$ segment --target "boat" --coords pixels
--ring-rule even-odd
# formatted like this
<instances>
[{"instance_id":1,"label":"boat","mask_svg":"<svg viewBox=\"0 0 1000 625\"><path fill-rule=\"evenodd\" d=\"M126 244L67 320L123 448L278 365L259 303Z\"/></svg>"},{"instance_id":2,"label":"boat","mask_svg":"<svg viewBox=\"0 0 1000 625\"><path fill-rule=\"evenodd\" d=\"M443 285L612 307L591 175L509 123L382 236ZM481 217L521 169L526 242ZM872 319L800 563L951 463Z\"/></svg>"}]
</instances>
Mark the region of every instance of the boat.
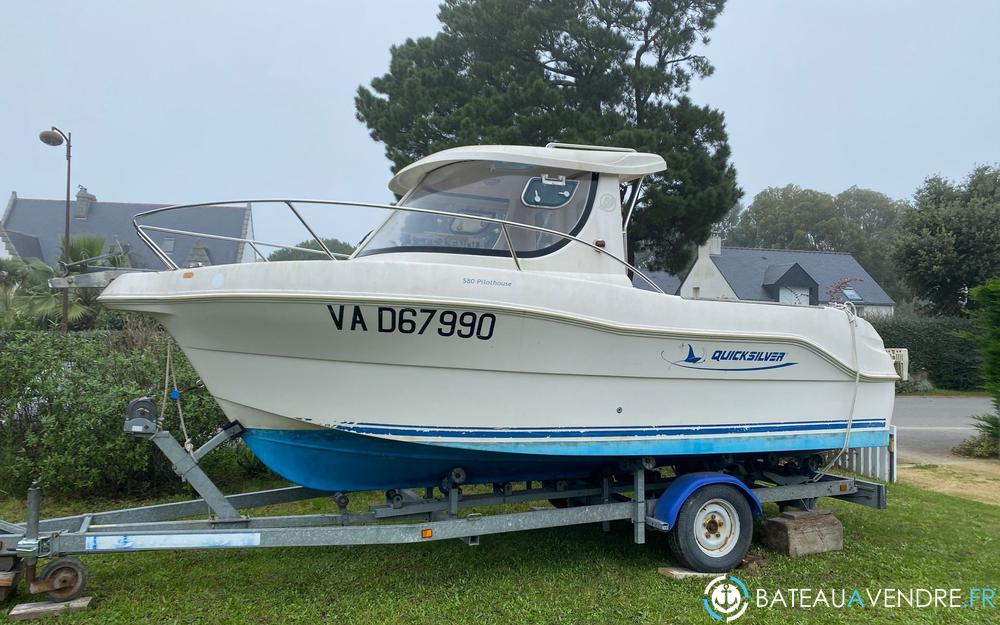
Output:
<instances>
[{"instance_id":1,"label":"boat","mask_svg":"<svg viewBox=\"0 0 1000 625\"><path fill-rule=\"evenodd\" d=\"M104 290L99 300L109 308L147 313L159 320L184 352L228 418L244 427L243 441L271 470L299 485L330 492L573 479L615 474L638 460L650 466L693 467L713 463L764 462L814 471L824 451L888 445L896 372L877 332L848 307L687 299L663 293L647 275L626 261L627 230L645 179L666 169L661 156L632 150L556 143L545 146L470 146L439 151L398 171L388 185L400 199L394 204L264 198L238 201L286 206L316 238L316 249L292 248L319 256L319 261L252 262L183 268L162 249L162 236L214 236L154 225L156 214L179 209L209 210L232 201L164 207L135 216L136 230L167 268L121 275ZM331 253L301 214L305 205L329 208L363 206L385 209L388 217L347 258ZM232 238L263 260L265 241Z\"/></svg>"}]
</instances>

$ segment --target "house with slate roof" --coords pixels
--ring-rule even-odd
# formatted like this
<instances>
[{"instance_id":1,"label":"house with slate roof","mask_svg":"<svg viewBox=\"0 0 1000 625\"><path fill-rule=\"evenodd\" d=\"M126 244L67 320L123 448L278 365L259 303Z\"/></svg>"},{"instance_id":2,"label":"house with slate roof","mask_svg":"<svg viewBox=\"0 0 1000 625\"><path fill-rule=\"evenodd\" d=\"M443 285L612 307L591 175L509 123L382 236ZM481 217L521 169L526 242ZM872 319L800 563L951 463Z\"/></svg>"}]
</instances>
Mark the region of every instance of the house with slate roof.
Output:
<instances>
[{"instance_id":1,"label":"house with slate roof","mask_svg":"<svg viewBox=\"0 0 1000 625\"><path fill-rule=\"evenodd\" d=\"M60 243L64 231L65 200L20 198L13 191L0 218L0 258L37 258L55 268L61 258ZM163 264L138 237L131 221L137 213L161 207L166 204L104 202L81 186L75 200L71 202L70 236L87 234L101 236L105 242L105 252L120 247L127 250L131 268L163 269ZM143 223L179 230L204 233L242 239L253 238L252 210L248 204L172 211L144 219ZM150 236L180 267L185 267L246 262L253 259L253 250L242 241L231 241L187 235L149 231Z\"/></svg>"},{"instance_id":2,"label":"house with slate roof","mask_svg":"<svg viewBox=\"0 0 1000 625\"><path fill-rule=\"evenodd\" d=\"M833 302L852 301L861 314L868 316L891 316L894 311L894 301L851 254L834 252L724 247L718 235L713 235L706 244L700 247L694 265L683 279L664 272L652 272L649 276L664 292L692 299L732 299L802 305L821 305Z\"/></svg>"}]
</instances>

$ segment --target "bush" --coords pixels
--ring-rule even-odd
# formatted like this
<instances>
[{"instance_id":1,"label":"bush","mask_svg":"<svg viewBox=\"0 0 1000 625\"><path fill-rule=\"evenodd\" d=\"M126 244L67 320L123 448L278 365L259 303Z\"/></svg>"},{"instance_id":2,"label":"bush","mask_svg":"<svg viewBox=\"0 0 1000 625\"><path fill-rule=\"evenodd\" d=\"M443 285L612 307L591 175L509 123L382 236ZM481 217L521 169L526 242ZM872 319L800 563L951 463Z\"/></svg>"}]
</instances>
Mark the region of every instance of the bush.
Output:
<instances>
[{"instance_id":1,"label":"bush","mask_svg":"<svg viewBox=\"0 0 1000 625\"><path fill-rule=\"evenodd\" d=\"M981 369L985 387L995 399L995 401L1000 402L1000 277L991 280L971 291L971 296L975 305L972 313L975 331L969 336L979 348L982 358Z\"/></svg>"},{"instance_id":2,"label":"bush","mask_svg":"<svg viewBox=\"0 0 1000 625\"><path fill-rule=\"evenodd\" d=\"M973 417L975 421L974 427L980 432L963 442L953 450L960 455L982 458L995 458L1000 456L1000 401L994 400L995 414L986 414Z\"/></svg>"},{"instance_id":3,"label":"bush","mask_svg":"<svg viewBox=\"0 0 1000 625\"><path fill-rule=\"evenodd\" d=\"M970 333L969 337L978 347L981 354L981 370L985 388L993 397L994 413L974 417L976 430L980 433L955 449L957 453L979 457L997 457L1000 453L1000 278L996 278L972 290L971 295L974 302L973 317L975 332Z\"/></svg>"},{"instance_id":4,"label":"bush","mask_svg":"<svg viewBox=\"0 0 1000 625\"><path fill-rule=\"evenodd\" d=\"M974 390L982 388L983 382L979 372L980 358L975 344L968 334L973 330L972 320L955 317L899 317L895 318L873 318L869 320L881 336L886 347L909 349L910 373L925 371L931 381L936 387L954 390Z\"/></svg>"},{"instance_id":5,"label":"bush","mask_svg":"<svg viewBox=\"0 0 1000 625\"><path fill-rule=\"evenodd\" d=\"M0 488L9 495L20 495L32 480L39 477L47 490L84 496L117 496L181 488L180 482L159 450L148 441L127 435L121 430L128 401L143 395L162 396L166 348L169 337L149 324L132 323L121 331L75 332L65 336L55 331L22 331L0 332ZM195 445L205 442L227 420L208 392L186 393L183 402L188 431ZM247 465L259 471L263 466L248 461L249 452L240 442L218 449L207 457L207 471L222 471L229 475ZM174 363L179 387L192 386L198 377L180 350L174 348ZM180 435L176 411L168 409L164 427Z\"/></svg>"}]
</instances>

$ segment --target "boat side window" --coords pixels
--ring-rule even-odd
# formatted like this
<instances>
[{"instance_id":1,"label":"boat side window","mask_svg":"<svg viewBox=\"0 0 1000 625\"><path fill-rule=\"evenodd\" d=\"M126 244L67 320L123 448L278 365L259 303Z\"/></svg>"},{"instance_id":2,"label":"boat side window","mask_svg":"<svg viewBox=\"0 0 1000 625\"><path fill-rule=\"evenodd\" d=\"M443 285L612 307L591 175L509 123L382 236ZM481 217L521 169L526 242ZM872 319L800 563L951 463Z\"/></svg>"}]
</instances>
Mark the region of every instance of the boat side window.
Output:
<instances>
[{"instance_id":1,"label":"boat side window","mask_svg":"<svg viewBox=\"0 0 1000 625\"><path fill-rule=\"evenodd\" d=\"M443 166L427 174L418 186L400 204L405 206L458 213L470 217L459 217L402 211L395 211L370 240L359 255L406 251L460 253L502 256L511 255L500 225L476 217L505 220L574 235L583 227L596 185L596 176L587 172L556 169L513 163L482 161L466 161ZM508 233L518 256L541 256L564 246L567 240L557 235L508 225Z\"/></svg>"}]
</instances>

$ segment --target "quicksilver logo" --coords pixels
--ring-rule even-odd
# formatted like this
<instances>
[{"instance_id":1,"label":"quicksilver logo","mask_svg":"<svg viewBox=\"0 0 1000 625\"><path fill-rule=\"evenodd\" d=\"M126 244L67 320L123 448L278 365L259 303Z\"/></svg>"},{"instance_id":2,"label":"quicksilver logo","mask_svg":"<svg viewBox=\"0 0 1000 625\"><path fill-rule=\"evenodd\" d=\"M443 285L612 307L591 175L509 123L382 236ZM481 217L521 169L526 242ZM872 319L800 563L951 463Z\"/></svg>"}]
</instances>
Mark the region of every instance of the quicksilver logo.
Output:
<instances>
[{"instance_id":1,"label":"quicksilver logo","mask_svg":"<svg viewBox=\"0 0 1000 625\"><path fill-rule=\"evenodd\" d=\"M690 369L724 372L744 372L769 370L793 366L799 363L788 361L789 352L740 349L718 349L713 351L710 357L706 358L707 350L697 348L694 343L685 345L687 353L683 359L672 361L662 352L661 356L671 364Z\"/></svg>"},{"instance_id":2,"label":"quicksilver logo","mask_svg":"<svg viewBox=\"0 0 1000 625\"><path fill-rule=\"evenodd\" d=\"M757 351L735 350L715 350L711 356L711 360L716 361L741 361L764 362L780 362L784 360L787 354L786 352L769 352Z\"/></svg>"}]
</instances>

